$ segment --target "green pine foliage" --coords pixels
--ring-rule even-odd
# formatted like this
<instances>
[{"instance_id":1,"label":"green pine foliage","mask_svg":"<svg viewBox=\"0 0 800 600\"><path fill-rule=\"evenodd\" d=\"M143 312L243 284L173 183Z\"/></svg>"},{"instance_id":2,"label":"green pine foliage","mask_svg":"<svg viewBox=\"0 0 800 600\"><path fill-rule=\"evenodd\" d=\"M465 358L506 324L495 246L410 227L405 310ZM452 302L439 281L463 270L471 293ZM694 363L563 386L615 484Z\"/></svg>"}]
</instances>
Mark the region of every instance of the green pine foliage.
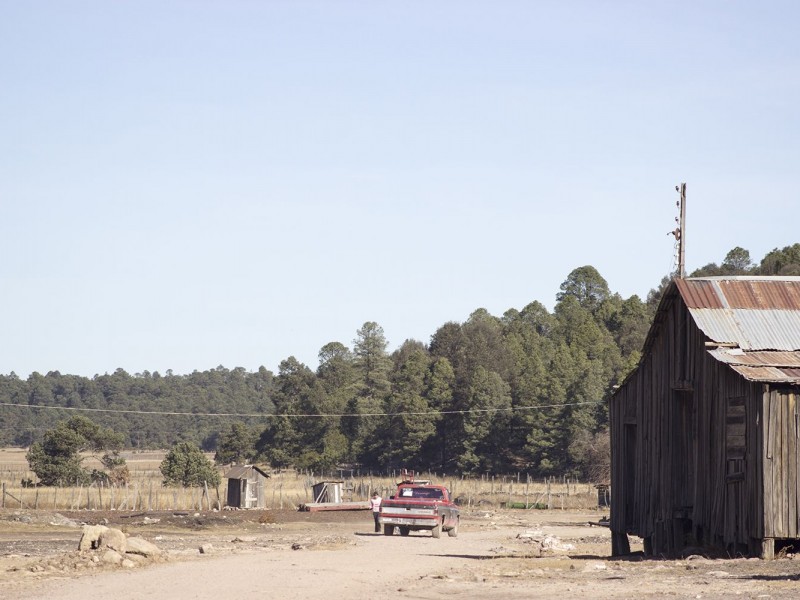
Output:
<instances>
[{"instance_id":1,"label":"green pine foliage","mask_svg":"<svg viewBox=\"0 0 800 600\"><path fill-rule=\"evenodd\" d=\"M220 435L217 441L217 446L214 461L217 464L245 464L251 462L255 456L255 444L259 434L254 430L243 423L236 422L231 424L227 431Z\"/></svg>"},{"instance_id":2,"label":"green pine foliage","mask_svg":"<svg viewBox=\"0 0 800 600\"><path fill-rule=\"evenodd\" d=\"M169 451L160 465L160 470L164 478L164 485L190 487L200 487L206 484L212 487L217 487L221 481L221 477L214 465L197 445L191 442L181 442L174 445Z\"/></svg>"},{"instance_id":3,"label":"green pine foliage","mask_svg":"<svg viewBox=\"0 0 800 600\"><path fill-rule=\"evenodd\" d=\"M85 483L100 479L107 480L111 479L110 473L114 474L113 478L118 481L127 474L124 460L119 457L117 453L122 444L122 436L109 429L101 427L89 419L81 416L74 416L67 420L60 422L52 429L45 432L43 439L32 444L27 454L29 465L41 484L46 486ZM104 453L100 460L107 471L94 470L90 472L83 465L83 452Z\"/></svg>"},{"instance_id":4,"label":"green pine foliage","mask_svg":"<svg viewBox=\"0 0 800 600\"><path fill-rule=\"evenodd\" d=\"M433 332L428 343L408 339L390 354L382 326L370 320L356 331L351 347L335 340L322 346L316 372L291 356L280 364L277 376L263 367L254 372L224 367L183 375L144 372L132 375L122 370L89 378L52 372L22 380L12 373L0 379L0 445L30 446L29 458L43 482L87 477L72 453L84 445L88 430L59 426L60 414L43 406L111 410L91 414L103 429L114 432L128 448L176 448L203 467L196 452L216 450L217 463L263 461L280 468L292 466L318 471L346 464L370 468L410 468L462 473L526 471L534 475L577 475L602 479L608 468L606 402L612 390L639 363L643 343L669 277L664 277L643 301L639 296L623 297L613 292L596 268L588 265L574 269L560 286L552 313L538 300L497 317L480 307L462 323L447 322ZM692 275L800 275L800 243L769 252L760 262L752 262L748 251L736 246L720 264L708 264ZM173 455L164 478L177 482L198 479L182 474ZM109 468L114 468L114 453L107 455Z\"/></svg>"}]
</instances>

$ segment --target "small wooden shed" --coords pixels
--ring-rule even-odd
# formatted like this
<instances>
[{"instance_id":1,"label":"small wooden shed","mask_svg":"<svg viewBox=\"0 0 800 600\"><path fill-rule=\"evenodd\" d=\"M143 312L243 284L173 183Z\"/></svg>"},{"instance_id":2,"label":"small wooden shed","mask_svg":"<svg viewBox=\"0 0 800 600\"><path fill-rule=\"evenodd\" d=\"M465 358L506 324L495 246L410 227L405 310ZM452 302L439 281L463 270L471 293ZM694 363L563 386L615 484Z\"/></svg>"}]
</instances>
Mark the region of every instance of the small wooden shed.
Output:
<instances>
[{"instance_id":1,"label":"small wooden shed","mask_svg":"<svg viewBox=\"0 0 800 600\"><path fill-rule=\"evenodd\" d=\"M369 501L352 501L352 487L347 486L344 481L339 480L335 481L320 481L312 486L313 501L301 505L300 510L315 512L322 511L365 510L370 508Z\"/></svg>"},{"instance_id":2,"label":"small wooden shed","mask_svg":"<svg viewBox=\"0 0 800 600\"><path fill-rule=\"evenodd\" d=\"M246 509L253 508L266 508L265 484L270 475L258 467L253 465L232 466L225 476L228 480L226 505L229 507Z\"/></svg>"},{"instance_id":3,"label":"small wooden shed","mask_svg":"<svg viewBox=\"0 0 800 600\"><path fill-rule=\"evenodd\" d=\"M612 471L611 522L613 555L629 552L628 534L643 538L646 555L677 554L687 546L715 547L730 553L771 558L781 547L800 547L800 348L800 277L711 277L673 280L664 292L646 340L639 365L613 394L610 403Z\"/></svg>"},{"instance_id":4,"label":"small wooden shed","mask_svg":"<svg viewBox=\"0 0 800 600\"><path fill-rule=\"evenodd\" d=\"M314 499L313 503L339 503L343 502L343 491L344 481L323 481L315 484L312 487Z\"/></svg>"}]
</instances>

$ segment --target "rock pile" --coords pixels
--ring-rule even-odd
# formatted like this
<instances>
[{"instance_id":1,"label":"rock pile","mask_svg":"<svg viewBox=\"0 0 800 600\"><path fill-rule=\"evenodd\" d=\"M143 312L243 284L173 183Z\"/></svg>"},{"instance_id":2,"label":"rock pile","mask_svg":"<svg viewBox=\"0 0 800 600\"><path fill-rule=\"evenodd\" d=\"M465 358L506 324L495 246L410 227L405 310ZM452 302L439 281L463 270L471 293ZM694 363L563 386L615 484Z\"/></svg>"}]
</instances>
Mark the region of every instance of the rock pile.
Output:
<instances>
[{"instance_id":1,"label":"rock pile","mask_svg":"<svg viewBox=\"0 0 800 600\"><path fill-rule=\"evenodd\" d=\"M547 534L539 529L535 529L516 535L522 542L534 545L534 552L535 556L541 556L550 553L557 553L570 551L575 549L574 544L562 542L557 536Z\"/></svg>"},{"instance_id":2,"label":"rock pile","mask_svg":"<svg viewBox=\"0 0 800 600\"><path fill-rule=\"evenodd\" d=\"M121 530L101 525L85 525L78 546L79 552L84 553L95 551L96 555L92 559L97 558L99 562L124 568L132 568L136 566L162 557L163 553L156 545L139 537L129 537Z\"/></svg>"}]
</instances>

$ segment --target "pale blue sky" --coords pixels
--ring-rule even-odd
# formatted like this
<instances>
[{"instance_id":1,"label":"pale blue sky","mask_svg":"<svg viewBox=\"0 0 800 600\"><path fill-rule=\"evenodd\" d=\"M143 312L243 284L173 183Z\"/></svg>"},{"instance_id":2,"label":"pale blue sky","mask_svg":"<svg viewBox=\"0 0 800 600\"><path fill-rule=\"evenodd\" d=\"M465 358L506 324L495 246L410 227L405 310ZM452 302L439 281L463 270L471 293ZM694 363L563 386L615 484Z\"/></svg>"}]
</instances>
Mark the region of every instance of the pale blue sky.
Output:
<instances>
[{"instance_id":1,"label":"pale blue sky","mask_svg":"<svg viewBox=\"0 0 800 600\"><path fill-rule=\"evenodd\" d=\"M90 376L117 369L184 373L218 366L276 369L291 354L316 369L318 349L332 340L350 345L365 320L380 323L393 350L409 337L426 342L442 323L463 320L481 306L497 316L538 299L551 309L560 284L575 267L592 264L622 296L645 295L672 268L676 183L688 182L687 269L719 261L737 244L759 259L770 250L800 241L797 224L800 189L800 4L793 2L364 1L0 2L0 374L58 371Z\"/></svg>"}]
</instances>

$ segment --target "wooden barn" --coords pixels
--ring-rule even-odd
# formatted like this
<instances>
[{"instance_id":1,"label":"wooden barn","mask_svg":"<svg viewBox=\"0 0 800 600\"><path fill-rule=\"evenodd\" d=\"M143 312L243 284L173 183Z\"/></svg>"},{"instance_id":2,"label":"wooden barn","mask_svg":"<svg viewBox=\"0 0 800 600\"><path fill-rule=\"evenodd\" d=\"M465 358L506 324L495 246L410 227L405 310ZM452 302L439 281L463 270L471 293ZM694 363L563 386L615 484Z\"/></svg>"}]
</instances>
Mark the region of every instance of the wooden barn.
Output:
<instances>
[{"instance_id":1,"label":"wooden barn","mask_svg":"<svg viewBox=\"0 0 800 600\"><path fill-rule=\"evenodd\" d=\"M800 551L800 480L798 468L800 421L800 277L711 277L673 280L664 293L646 340L640 363L613 394L610 403L612 469L611 522L613 555L629 553L628 533L642 538L647 555L675 555L688 546L714 547L738 554L771 558L777 550L790 547Z\"/></svg>"},{"instance_id":2,"label":"wooden barn","mask_svg":"<svg viewBox=\"0 0 800 600\"><path fill-rule=\"evenodd\" d=\"M265 508L266 504L265 487L266 480L271 476L256 466L248 465L234 466L224 475L228 480L226 506L234 508Z\"/></svg>"}]
</instances>

